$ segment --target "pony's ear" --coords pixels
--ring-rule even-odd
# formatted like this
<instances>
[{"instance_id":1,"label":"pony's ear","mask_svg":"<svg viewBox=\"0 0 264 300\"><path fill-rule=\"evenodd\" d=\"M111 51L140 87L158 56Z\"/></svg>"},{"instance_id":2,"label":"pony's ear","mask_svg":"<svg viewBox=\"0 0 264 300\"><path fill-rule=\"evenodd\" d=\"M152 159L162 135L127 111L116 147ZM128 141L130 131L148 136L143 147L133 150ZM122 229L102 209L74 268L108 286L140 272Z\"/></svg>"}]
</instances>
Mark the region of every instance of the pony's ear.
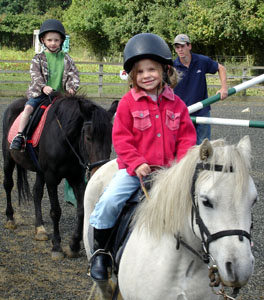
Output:
<instances>
[{"instance_id":1,"label":"pony's ear","mask_svg":"<svg viewBox=\"0 0 264 300\"><path fill-rule=\"evenodd\" d=\"M115 114L115 112L116 112L119 101L117 100L116 100L112 102L111 106L107 112L110 118L111 120Z\"/></svg>"},{"instance_id":2,"label":"pony's ear","mask_svg":"<svg viewBox=\"0 0 264 300\"><path fill-rule=\"evenodd\" d=\"M213 148L209 140L206 138L202 143L200 146L200 158L202 161L206 161L207 160L211 157L212 157L213 153Z\"/></svg>"},{"instance_id":3,"label":"pony's ear","mask_svg":"<svg viewBox=\"0 0 264 300\"><path fill-rule=\"evenodd\" d=\"M240 140L237 145L237 148L239 152L243 155L245 159L250 160L251 158L251 144L250 139L248 135L247 135L240 139Z\"/></svg>"}]
</instances>

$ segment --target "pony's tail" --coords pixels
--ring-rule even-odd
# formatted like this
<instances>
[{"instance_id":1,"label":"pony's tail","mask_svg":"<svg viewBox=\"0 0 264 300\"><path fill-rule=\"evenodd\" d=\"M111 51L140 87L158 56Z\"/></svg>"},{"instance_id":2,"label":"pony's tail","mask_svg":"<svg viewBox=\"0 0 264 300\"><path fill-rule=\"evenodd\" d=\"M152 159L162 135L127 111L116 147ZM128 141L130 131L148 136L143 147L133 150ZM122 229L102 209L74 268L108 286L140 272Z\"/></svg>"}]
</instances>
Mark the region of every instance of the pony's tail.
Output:
<instances>
[{"instance_id":1,"label":"pony's tail","mask_svg":"<svg viewBox=\"0 0 264 300\"><path fill-rule=\"evenodd\" d=\"M28 201L32 199L32 195L30 189L27 176L27 170L22 167L18 165L16 165L17 171L17 185L18 195L19 205L23 202Z\"/></svg>"}]
</instances>

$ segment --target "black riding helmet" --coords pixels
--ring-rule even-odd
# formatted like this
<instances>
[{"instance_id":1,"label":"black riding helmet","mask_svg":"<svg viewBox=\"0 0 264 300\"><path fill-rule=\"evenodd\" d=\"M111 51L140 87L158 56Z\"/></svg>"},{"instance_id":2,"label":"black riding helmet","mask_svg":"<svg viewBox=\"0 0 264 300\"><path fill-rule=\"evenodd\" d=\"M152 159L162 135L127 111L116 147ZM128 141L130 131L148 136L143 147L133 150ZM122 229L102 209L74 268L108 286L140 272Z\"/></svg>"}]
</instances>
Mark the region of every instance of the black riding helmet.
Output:
<instances>
[{"instance_id":1,"label":"black riding helmet","mask_svg":"<svg viewBox=\"0 0 264 300\"><path fill-rule=\"evenodd\" d=\"M51 19L44 21L40 28L39 35L39 39L41 43L42 43L41 39L45 33L50 32L58 32L61 36L63 41L61 42L63 43L66 37L65 31L64 27L61 22L55 19Z\"/></svg>"},{"instance_id":2,"label":"black riding helmet","mask_svg":"<svg viewBox=\"0 0 264 300\"><path fill-rule=\"evenodd\" d=\"M130 72L135 62L142 59L147 58L152 59L160 63L167 65L173 65L172 54L170 49L165 41L159 36L155 34L147 33L142 33L134 36L128 41L125 47L124 52L124 68L127 73Z\"/></svg>"}]
</instances>

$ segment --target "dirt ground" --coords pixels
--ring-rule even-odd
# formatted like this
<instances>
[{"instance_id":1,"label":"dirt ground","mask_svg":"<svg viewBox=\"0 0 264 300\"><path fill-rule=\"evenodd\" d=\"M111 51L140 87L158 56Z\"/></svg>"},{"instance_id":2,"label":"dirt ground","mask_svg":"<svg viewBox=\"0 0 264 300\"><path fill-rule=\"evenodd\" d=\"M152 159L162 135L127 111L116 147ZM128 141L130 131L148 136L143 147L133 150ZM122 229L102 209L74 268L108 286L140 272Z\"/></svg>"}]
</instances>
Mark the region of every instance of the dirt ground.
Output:
<instances>
[{"instance_id":1,"label":"dirt ground","mask_svg":"<svg viewBox=\"0 0 264 300\"><path fill-rule=\"evenodd\" d=\"M5 193L2 185L4 172L0 171L0 178L1 185L0 194L1 198L0 205L0 300L49 300L53 299L60 300L86 300L90 297L91 281L87 275L87 261L83 244L78 259L65 259L61 261L52 261L50 254L51 246L50 241L38 242L34 240L34 210L33 203L28 203L18 206L16 190L13 191L13 200L17 229L11 231L4 228L5 220ZM263 224L264 207L263 198L264 191L263 154L263 129L258 129L242 127L235 127L215 125L212 129L212 139L223 137L231 143L237 143L242 136L249 134L251 139L253 160L252 175L258 188L260 199L253 209L254 221L253 237L254 245L253 251L256 261L254 274L247 286L242 289L237 299L250 300L264 300L264 247ZM242 101L232 101L231 97L222 102L212 105L212 116L239 119L264 120L264 104L259 101L250 102ZM75 221L75 208L63 200L63 185L60 185L60 201L62 209L62 214L60 225L63 246L67 245L72 232L73 225ZM46 229L51 235L52 229L52 224L49 214L49 202L45 192L42 204ZM2 112L12 99L0 98L1 122L2 127ZM106 107L110 106L111 101L104 101L100 104ZM248 112L241 112L248 108ZM2 154L0 161L2 167Z\"/></svg>"}]
</instances>

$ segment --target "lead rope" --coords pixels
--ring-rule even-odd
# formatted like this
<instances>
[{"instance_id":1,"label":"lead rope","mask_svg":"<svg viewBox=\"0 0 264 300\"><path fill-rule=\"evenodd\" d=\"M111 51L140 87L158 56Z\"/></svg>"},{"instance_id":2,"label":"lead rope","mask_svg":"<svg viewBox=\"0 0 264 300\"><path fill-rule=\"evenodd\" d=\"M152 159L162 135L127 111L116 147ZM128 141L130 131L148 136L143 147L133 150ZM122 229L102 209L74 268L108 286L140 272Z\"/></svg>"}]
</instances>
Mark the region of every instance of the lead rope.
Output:
<instances>
[{"instance_id":1,"label":"lead rope","mask_svg":"<svg viewBox=\"0 0 264 300\"><path fill-rule=\"evenodd\" d=\"M215 291L213 287L212 288L213 293L220 296L223 296L224 300L237 300L237 299L233 297L226 294L223 285L222 287L219 291ZM238 291L236 292L235 290L232 295L234 295L236 297L238 295Z\"/></svg>"},{"instance_id":2,"label":"lead rope","mask_svg":"<svg viewBox=\"0 0 264 300\"><path fill-rule=\"evenodd\" d=\"M209 285L211 288L213 293L220 296L223 296L224 300L237 300L235 299L239 293L240 288L234 288L232 293L231 296L227 295L227 294L224 289L224 286L221 279L220 274L219 274L217 265L213 257L210 255L211 260L213 261L213 265L211 266L208 265L209 274L208 276L210 280L210 284ZM219 286L221 285L221 288L217 291L214 289Z\"/></svg>"}]
</instances>

